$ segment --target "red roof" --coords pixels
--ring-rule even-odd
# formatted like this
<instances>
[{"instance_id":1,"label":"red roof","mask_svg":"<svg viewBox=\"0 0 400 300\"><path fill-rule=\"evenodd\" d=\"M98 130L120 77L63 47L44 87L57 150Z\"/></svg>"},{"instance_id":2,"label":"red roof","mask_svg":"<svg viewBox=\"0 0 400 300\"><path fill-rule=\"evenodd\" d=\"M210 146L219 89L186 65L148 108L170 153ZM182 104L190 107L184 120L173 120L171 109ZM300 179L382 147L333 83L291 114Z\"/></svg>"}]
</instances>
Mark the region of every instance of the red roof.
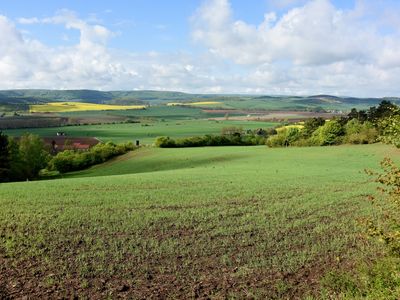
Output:
<instances>
[{"instance_id":1,"label":"red roof","mask_svg":"<svg viewBox=\"0 0 400 300\"><path fill-rule=\"evenodd\" d=\"M56 136L52 137L44 137L42 138L45 143L46 144L52 146L52 145L54 141L57 148L57 151L61 151L69 149L70 150L76 149L81 150L86 150L96 145L100 142L99 140L93 137L79 137L59 136Z\"/></svg>"}]
</instances>

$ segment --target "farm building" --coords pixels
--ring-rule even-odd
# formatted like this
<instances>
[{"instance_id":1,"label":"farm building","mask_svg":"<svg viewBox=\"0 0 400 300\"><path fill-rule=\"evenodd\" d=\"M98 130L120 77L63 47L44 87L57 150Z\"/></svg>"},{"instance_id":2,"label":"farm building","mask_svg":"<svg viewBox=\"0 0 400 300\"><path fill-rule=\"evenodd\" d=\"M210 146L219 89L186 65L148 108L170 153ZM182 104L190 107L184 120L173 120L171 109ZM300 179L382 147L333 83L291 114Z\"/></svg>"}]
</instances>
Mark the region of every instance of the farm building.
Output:
<instances>
[{"instance_id":1,"label":"farm building","mask_svg":"<svg viewBox=\"0 0 400 300\"><path fill-rule=\"evenodd\" d=\"M43 141L44 141L46 145L50 146L53 153L58 153L56 152L67 150L87 150L92 147L96 145L101 142L97 138L91 137L70 137L59 135L61 136L49 137L43 137Z\"/></svg>"}]
</instances>

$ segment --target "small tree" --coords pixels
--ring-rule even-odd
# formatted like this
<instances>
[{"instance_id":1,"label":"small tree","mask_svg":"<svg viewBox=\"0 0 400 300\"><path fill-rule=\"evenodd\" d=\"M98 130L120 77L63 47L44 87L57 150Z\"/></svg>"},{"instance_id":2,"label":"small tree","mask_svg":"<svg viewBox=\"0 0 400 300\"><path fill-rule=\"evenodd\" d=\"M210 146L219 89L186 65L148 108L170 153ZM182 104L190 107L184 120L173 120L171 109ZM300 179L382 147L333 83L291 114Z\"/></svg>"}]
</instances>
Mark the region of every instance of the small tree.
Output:
<instances>
[{"instance_id":1,"label":"small tree","mask_svg":"<svg viewBox=\"0 0 400 300\"><path fill-rule=\"evenodd\" d=\"M285 137L286 135L286 142L285 140L286 146L293 145L293 143L300 139L301 136L300 131L298 128L293 127L289 127L286 131Z\"/></svg>"},{"instance_id":2,"label":"small tree","mask_svg":"<svg viewBox=\"0 0 400 300\"><path fill-rule=\"evenodd\" d=\"M36 135L31 134L27 134L22 136L19 142L19 147L20 157L23 164L24 176L29 179L37 177L41 169L45 168L49 159L49 155L47 151L45 151L44 143L40 137Z\"/></svg>"},{"instance_id":3,"label":"small tree","mask_svg":"<svg viewBox=\"0 0 400 300\"><path fill-rule=\"evenodd\" d=\"M327 122L327 123L319 129L319 137L320 145L329 145L340 144L342 137L344 134L344 130L340 123L335 120Z\"/></svg>"},{"instance_id":4,"label":"small tree","mask_svg":"<svg viewBox=\"0 0 400 300\"><path fill-rule=\"evenodd\" d=\"M301 138L301 131L297 128L293 127L289 127L279 131L278 134L270 136L267 140L266 144L270 147L285 147L293 145L297 141Z\"/></svg>"},{"instance_id":5,"label":"small tree","mask_svg":"<svg viewBox=\"0 0 400 300\"><path fill-rule=\"evenodd\" d=\"M399 148L400 146L400 115L394 115L383 119L378 122L378 127L381 134L381 137L380 137L383 142L392 144Z\"/></svg>"},{"instance_id":6,"label":"small tree","mask_svg":"<svg viewBox=\"0 0 400 300\"><path fill-rule=\"evenodd\" d=\"M366 121L362 123L357 119L351 119L345 126L345 131L346 135L344 139L344 143L359 144L368 144L376 142L378 136L378 132L370 122Z\"/></svg>"},{"instance_id":7,"label":"small tree","mask_svg":"<svg viewBox=\"0 0 400 300\"><path fill-rule=\"evenodd\" d=\"M362 122L366 121L368 117L366 111L364 110L357 111L357 109L356 108L352 108L350 112L347 116L349 120L356 119Z\"/></svg>"},{"instance_id":8,"label":"small tree","mask_svg":"<svg viewBox=\"0 0 400 300\"><path fill-rule=\"evenodd\" d=\"M311 118L306 120L304 124L303 133L304 137L310 137L317 128L324 125L325 124L325 120L323 118L319 117L317 118Z\"/></svg>"},{"instance_id":9,"label":"small tree","mask_svg":"<svg viewBox=\"0 0 400 300\"><path fill-rule=\"evenodd\" d=\"M380 120L391 116L398 115L400 114L400 110L398 106L388 101L385 100L380 103L378 107L371 107L368 112L367 114L368 116L368 120L374 123L375 125Z\"/></svg>"}]
</instances>

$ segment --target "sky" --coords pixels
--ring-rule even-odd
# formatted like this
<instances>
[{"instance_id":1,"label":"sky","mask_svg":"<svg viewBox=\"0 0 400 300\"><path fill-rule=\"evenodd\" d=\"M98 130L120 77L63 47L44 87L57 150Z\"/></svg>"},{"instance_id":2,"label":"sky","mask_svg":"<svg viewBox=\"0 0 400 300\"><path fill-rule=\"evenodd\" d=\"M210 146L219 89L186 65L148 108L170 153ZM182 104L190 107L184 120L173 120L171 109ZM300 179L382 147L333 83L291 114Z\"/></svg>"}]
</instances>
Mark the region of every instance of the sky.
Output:
<instances>
[{"instance_id":1,"label":"sky","mask_svg":"<svg viewBox=\"0 0 400 300\"><path fill-rule=\"evenodd\" d=\"M329 94L347 96L369 97L400 96L400 1L396 0L170 0L116 0L112 1L96 0L52 0L30 1L15 0L0 2L0 89L38 88L57 89L140 90L164 90L201 93L296 95Z\"/></svg>"}]
</instances>

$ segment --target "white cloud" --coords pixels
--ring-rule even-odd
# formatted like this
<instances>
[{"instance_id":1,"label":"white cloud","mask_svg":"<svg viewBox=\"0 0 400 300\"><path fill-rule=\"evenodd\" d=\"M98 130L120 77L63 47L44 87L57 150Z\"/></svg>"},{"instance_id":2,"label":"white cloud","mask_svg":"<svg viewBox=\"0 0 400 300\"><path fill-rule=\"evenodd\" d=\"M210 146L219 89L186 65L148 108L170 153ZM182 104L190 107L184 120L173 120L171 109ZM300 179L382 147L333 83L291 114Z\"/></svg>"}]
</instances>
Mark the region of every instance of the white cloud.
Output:
<instances>
[{"instance_id":1,"label":"white cloud","mask_svg":"<svg viewBox=\"0 0 400 300\"><path fill-rule=\"evenodd\" d=\"M212 52L241 64L255 64L285 60L289 60L296 64L326 64L355 58L361 60L370 58L369 56L375 49L373 42L377 42L377 36L352 17L351 13L338 10L327 0L315 0L308 2L305 6L292 9L278 19L274 13L267 13L262 23L257 25L234 19L228 0L213 0L207 2L198 12L194 19L194 29L193 36L195 41L205 44Z\"/></svg>"},{"instance_id":2,"label":"white cloud","mask_svg":"<svg viewBox=\"0 0 400 300\"><path fill-rule=\"evenodd\" d=\"M400 29L394 25L393 20L385 19L387 11L380 15L363 0L354 9L344 11L336 8L327 0L314 0L281 14L266 11L263 23L254 24L234 19L233 9L228 0L208 0L193 17L193 37L205 51L187 52L177 51L165 53L156 50L145 53L136 53L110 48L109 41L116 35L108 27L79 18L74 12L63 10L48 18L19 18L16 24L4 16L0 16L0 79L0 89L29 88L77 89L82 88L109 90L123 89L127 90L142 89L175 90L199 93L249 93L278 94L305 94L328 93L338 95L371 96L400 95ZM31 34L24 34L17 24L29 25L39 23L49 26L63 26L67 30L60 36L68 37L68 29L80 32L80 39L75 45L54 47L41 43Z\"/></svg>"},{"instance_id":3,"label":"white cloud","mask_svg":"<svg viewBox=\"0 0 400 300\"><path fill-rule=\"evenodd\" d=\"M128 74L134 74L124 70L119 63L112 60L106 46L107 41L113 34L104 27L97 25L89 25L72 14L63 12L52 18L42 19L37 22L53 24L62 24L68 28L80 30L80 43L70 47L50 47L42 44L36 40L24 37L11 21L4 16L0 16L0 32L4 42L0 44L0 77L3 79L0 84L1 88L36 88L40 87L47 88L92 87L100 88L105 84L111 81L116 71Z\"/></svg>"},{"instance_id":4,"label":"white cloud","mask_svg":"<svg viewBox=\"0 0 400 300\"><path fill-rule=\"evenodd\" d=\"M64 10L52 18L38 19L38 23L62 25L69 29L79 30L80 34L80 39L78 44L66 47L51 47L22 35L13 22L4 16L0 16L0 32L3 42L0 46L0 89L25 88L75 89L86 88L107 90L124 89L158 89L163 90L208 91L208 66L202 66L197 57L184 53L164 53L152 52L139 54L111 49L107 46L107 41L115 35L106 28L96 24L92 25L80 19L74 14Z\"/></svg>"},{"instance_id":5,"label":"white cloud","mask_svg":"<svg viewBox=\"0 0 400 300\"><path fill-rule=\"evenodd\" d=\"M53 17L40 20L41 23L54 24L63 24L68 29L75 29L80 31L81 36L80 40L81 46L88 43L95 44L97 43L105 45L109 39L113 36L113 33L103 26L99 25L92 25L85 21L78 18L74 12L67 10L61 10Z\"/></svg>"},{"instance_id":6,"label":"white cloud","mask_svg":"<svg viewBox=\"0 0 400 300\"><path fill-rule=\"evenodd\" d=\"M35 18L18 18L18 22L21 24L35 24L40 23L40 20L38 18L34 17Z\"/></svg>"},{"instance_id":7,"label":"white cloud","mask_svg":"<svg viewBox=\"0 0 400 300\"><path fill-rule=\"evenodd\" d=\"M362 1L352 10L339 10L328 0L312 0L300 7L293 8L278 18L276 12L265 13L264 21L260 24L252 24L233 18L233 10L228 0L207 0L193 17L193 37L196 42L206 46L211 53L236 64L247 66L252 70L248 76L259 83L264 79L264 87L275 83L274 89L285 90L283 86L290 87L293 92L300 91L312 92L318 89L338 90L336 92L364 95L381 93L385 91L399 94L399 89L391 86L387 83L399 85L398 75L400 64L400 32L398 27L392 26L387 31L387 12L372 11L368 1ZM302 1L283 1L285 6ZM386 34L382 29L381 24L386 24ZM286 72L291 76L281 76Z\"/></svg>"}]
</instances>

